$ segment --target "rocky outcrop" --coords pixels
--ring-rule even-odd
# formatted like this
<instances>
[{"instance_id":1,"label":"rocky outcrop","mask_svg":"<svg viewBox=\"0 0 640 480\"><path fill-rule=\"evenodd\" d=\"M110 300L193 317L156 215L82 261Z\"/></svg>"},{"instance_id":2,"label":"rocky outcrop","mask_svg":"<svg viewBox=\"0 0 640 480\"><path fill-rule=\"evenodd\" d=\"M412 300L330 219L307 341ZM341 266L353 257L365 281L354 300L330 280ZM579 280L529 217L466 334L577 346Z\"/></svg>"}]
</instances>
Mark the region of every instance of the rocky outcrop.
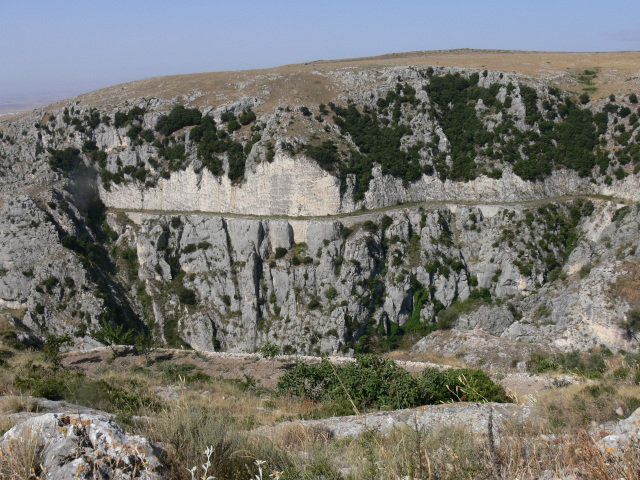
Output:
<instances>
[{"instance_id":1,"label":"rocky outcrop","mask_svg":"<svg viewBox=\"0 0 640 480\"><path fill-rule=\"evenodd\" d=\"M91 415L69 415L50 413L28 420L15 426L5 433L0 441L0 449L5 455L12 449L16 451L19 443L28 444L27 448L32 449L41 475L45 478L55 478L60 480L105 478L118 479L158 479L162 478L158 472L161 466L160 456L161 452L142 437L128 434L109 418Z\"/></svg>"},{"instance_id":2,"label":"rocky outcrop","mask_svg":"<svg viewBox=\"0 0 640 480\"><path fill-rule=\"evenodd\" d=\"M637 448L638 441L640 443L640 409L638 409L628 417L618 422L615 427L615 432L602 438L601 443L605 448L607 452L624 449L625 447L632 448Z\"/></svg>"},{"instance_id":3,"label":"rocky outcrop","mask_svg":"<svg viewBox=\"0 0 640 480\"><path fill-rule=\"evenodd\" d=\"M348 438L355 437L369 430L375 430L386 436L396 428L424 429L428 430L452 427L464 428L475 434L488 434L489 419L491 415L494 432L497 436L502 425L511 422L524 423L533 419L532 407L507 404L487 403L483 404L459 403L456 404L430 405L417 408L384 412L379 412L320 420L305 420L293 422L282 422L276 427L262 427L258 432L266 435L270 435L278 431L297 428L302 429L324 429L328 438Z\"/></svg>"},{"instance_id":4,"label":"rocky outcrop","mask_svg":"<svg viewBox=\"0 0 640 480\"><path fill-rule=\"evenodd\" d=\"M371 183L363 201L354 202L345 197L341 198L339 181L318 167L316 163L304 158L292 158L283 153L277 155L272 163L262 163L247 173L247 181L235 185L226 177L215 177L207 169L197 173L191 168L181 172L172 173L168 179L160 179L157 186L150 188L136 182L111 186L108 191L101 187L100 196L106 205L117 209L180 212L202 212L258 215L267 216L323 216L354 212L363 208L372 210L407 203L417 203L430 201L477 202L483 203L528 201L545 198L600 193L587 180L570 171L558 171L542 182L525 181L512 173L507 173L499 180L483 177L470 182L442 181L436 177L423 175L421 179L404 186L402 180L381 173L380 168L374 168ZM617 191L620 198L640 200L633 181L629 180Z\"/></svg>"}]
</instances>

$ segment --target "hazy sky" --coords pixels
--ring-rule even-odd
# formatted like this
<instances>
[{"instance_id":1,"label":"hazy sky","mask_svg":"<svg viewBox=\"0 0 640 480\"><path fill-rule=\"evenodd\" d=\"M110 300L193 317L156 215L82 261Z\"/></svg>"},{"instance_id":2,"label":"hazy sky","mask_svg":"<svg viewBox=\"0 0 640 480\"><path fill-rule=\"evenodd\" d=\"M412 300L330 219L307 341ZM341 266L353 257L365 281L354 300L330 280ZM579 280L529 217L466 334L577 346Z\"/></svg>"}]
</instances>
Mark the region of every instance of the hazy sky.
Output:
<instances>
[{"instance_id":1,"label":"hazy sky","mask_svg":"<svg viewBox=\"0 0 640 480\"><path fill-rule=\"evenodd\" d=\"M102 0L67 1L63 0L0 0L0 100L8 96L62 92L70 95L136 79L160 75L267 67L313 60L365 56L405 51L462 48L574 51L640 50L640 0L564 0L512 1L450 0L446 1L306 0L228 0L224 1Z\"/></svg>"}]
</instances>

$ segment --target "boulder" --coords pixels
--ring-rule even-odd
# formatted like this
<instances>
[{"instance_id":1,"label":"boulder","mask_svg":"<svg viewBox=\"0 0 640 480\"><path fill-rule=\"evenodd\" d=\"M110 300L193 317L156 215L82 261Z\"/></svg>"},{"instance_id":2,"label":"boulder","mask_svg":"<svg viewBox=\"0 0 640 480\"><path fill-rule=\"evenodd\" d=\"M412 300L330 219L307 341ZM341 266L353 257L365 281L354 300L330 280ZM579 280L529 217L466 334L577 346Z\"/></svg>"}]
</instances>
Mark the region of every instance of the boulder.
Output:
<instances>
[{"instance_id":1,"label":"boulder","mask_svg":"<svg viewBox=\"0 0 640 480\"><path fill-rule=\"evenodd\" d=\"M121 427L108 417L97 415L70 415L49 413L25 421L15 426L5 433L0 442L0 449L5 455L19 451L15 445L27 441L36 447L42 478L54 478L59 480L84 479L160 479L159 469L161 465L158 457L161 451L155 447L143 437L126 433Z\"/></svg>"}]
</instances>

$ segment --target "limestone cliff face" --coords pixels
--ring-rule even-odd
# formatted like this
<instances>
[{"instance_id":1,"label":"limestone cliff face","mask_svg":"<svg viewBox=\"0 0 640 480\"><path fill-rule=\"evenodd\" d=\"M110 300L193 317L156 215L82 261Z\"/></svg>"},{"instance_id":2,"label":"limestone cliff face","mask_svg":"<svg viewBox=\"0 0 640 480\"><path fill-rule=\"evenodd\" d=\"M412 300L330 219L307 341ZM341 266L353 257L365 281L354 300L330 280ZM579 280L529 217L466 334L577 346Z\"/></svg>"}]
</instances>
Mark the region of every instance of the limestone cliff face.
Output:
<instances>
[{"instance_id":1,"label":"limestone cliff face","mask_svg":"<svg viewBox=\"0 0 640 480\"><path fill-rule=\"evenodd\" d=\"M341 205L339 181L318 166L315 162L302 159L293 159L285 155L279 154L272 163L263 163L258 165L255 170L249 173L245 182L234 186L227 176L216 177L207 170L196 173L192 168L172 174L169 179L160 179L157 187L147 188L143 185L132 183L120 186L112 186L108 192L101 186L100 196L107 206L119 209L209 212L260 215L317 216L334 214L341 211Z\"/></svg>"},{"instance_id":2,"label":"limestone cliff face","mask_svg":"<svg viewBox=\"0 0 640 480\"><path fill-rule=\"evenodd\" d=\"M304 158L295 159L283 154L277 154L273 163L259 164L255 171L249 172L245 182L234 185L227 177L216 177L206 170L196 173L192 168L172 174L169 179L160 179L157 186L150 188L138 183L111 186L109 190L100 187L101 200L109 207L127 210L227 213L272 216L323 216L354 212L364 208L372 210L401 204L434 201L454 201L487 203L527 201L547 198L600 193L608 195L615 191L618 197L633 201L640 200L640 189L636 188L638 181L635 177L620 182L616 187L597 188L571 170L555 172L542 182L528 182L509 172L498 180L484 177L468 182L443 181L427 175L405 187L402 181L381 173L380 168L375 168L369 189L363 201L355 202L346 195L341 199L339 180L321 169L316 163Z\"/></svg>"},{"instance_id":3,"label":"limestone cliff face","mask_svg":"<svg viewBox=\"0 0 640 480\"><path fill-rule=\"evenodd\" d=\"M428 321L452 305L467 305L454 323L461 329L478 328L505 338L529 342L542 342L559 349L588 348L594 340L619 349L630 345L616 324L628 307L613 302L605 285L613 285L621 271L609 259L620 242L632 249L638 238L615 233L632 231L638 214L629 215L625 229L610 221L616 207L603 201L570 232L557 232L557 224L531 220L540 207L487 205L482 207L455 205L403 209L331 220L263 220L200 214L174 216L129 213L129 228L119 241L135 243L139 268L138 275L153 299L163 299L155 305L152 313L165 331L202 350L251 351L267 341L278 343L287 352L345 354L364 347L365 342L383 338L398 326L406 328L413 320ZM549 255L561 261L565 249L553 244L553 234L586 236L573 251L564 269L551 274ZM542 214L561 222L568 220L573 204L553 204ZM175 293L175 281L197 294L196 305L185 305ZM608 248L599 250L596 258L584 254L606 236L617 237ZM577 272L584 265L603 261L583 280ZM607 222L610 226L597 234L587 233ZM178 261L178 276L172 276L170 263ZM159 253L157 244L167 244Z\"/></svg>"},{"instance_id":4,"label":"limestone cliff face","mask_svg":"<svg viewBox=\"0 0 640 480\"><path fill-rule=\"evenodd\" d=\"M513 131L499 140L513 148L508 159L482 143L472 152L473 176L457 164L455 140L442 109L424 87L430 74L408 67L385 67L376 72L338 71L326 76L342 86L335 103L358 106L358 114L379 109L380 125L401 130L393 155L413 163L414 172L397 173L387 151L362 170L367 145L341 127L336 106L334 119L319 106L277 105L272 111L258 110L265 100L258 95L199 107L200 119L163 134L155 127L180 99L139 99L126 106L97 108L78 100L1 125L0 147L0 313L26 338L41 338L48 332L73 334L78 346L96 345L90 334L108 322L127 324L131 329L151 325L159 342L207 350L250 351L271 340L288 352L350 354L378 345L394 346L401 334L435 326L483 332L494 337L563 349L587 349L595 343L626 349L632 344L618 324L635 304L626 286L636 271L639 221L637 209L619 202L640 202L640 177L632 168L639 126L626 116L616 117L613 107L593 106L600 116L599 161L587 172L565 167L526 181L522 163L544 161L532 147L560 118L564 104L544 84L509 75L442 69L439 74L476 75L479 88L493 89L490 98L474 99L472 112L491 135L509 123ZM251 107L258 115L234 126L228 118L245 116ZM532 122L532 104L547 117ZM402 96L394 110L382 106ZM609 195L615 199L586 198L594 194Z\"/></svg>"}]
</instances>

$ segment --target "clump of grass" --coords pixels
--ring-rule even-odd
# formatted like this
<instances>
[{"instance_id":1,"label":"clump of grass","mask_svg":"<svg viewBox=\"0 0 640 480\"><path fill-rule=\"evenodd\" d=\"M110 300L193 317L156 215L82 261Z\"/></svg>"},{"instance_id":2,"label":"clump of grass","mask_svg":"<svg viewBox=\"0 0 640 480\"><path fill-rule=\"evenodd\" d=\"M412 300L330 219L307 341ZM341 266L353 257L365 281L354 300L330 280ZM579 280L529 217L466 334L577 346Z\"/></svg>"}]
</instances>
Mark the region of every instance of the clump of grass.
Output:
<instances>
[{"instance_id":1,"label":"clump of grass","mask_svg":"<svg viewBox=\"0 0 640 480\"><path fill-rule=\"evenodd\" d=\"M40 478L43 448L40 438L40 435L34 431L31 435L11 441L9 445L0 451L0 478L34 480Z\"/></svg>"},{"instance_id":2,"label":"clump of grass","mask_svg":"<svg viewBox=\"0 0 640 480\"><path fill-rule=\"evenodd\" d=\"M22 395L12 395L4 398L0 401L0 412L5 413L32 412L38 411L39 403L37 399Z\"/></svg>"},{"instance_id":3,"label":"clump of grass","mask_svg":"<svg viewBox=\"0 0 640 480\"><path fill-rule=\"evenodd\" d=\"M166 465L170 478L189 479L187 468L204 463L203 453L209 448L211 453L209 459L211 463L209 473L220 479L232 479L243 478L256 473L255 459L269 458L269 466L279 470L285 470L289 464L286 453L275 449L271 443L259 442L243 433L243 426L228 412L220 408L204 405L200 402L192 402L193 398L183 394L178 401L169 403L158 412L150 412L149 419L141 428L141 433L154 442L161 442L167 447L168 455Z\"/></svg>"},{"instance_id":4,"label":"clump of grass","mask_svg":"<svg viewBox=\"0 0 640 480\"><path fill-rule=\"evenodd\" d=\"M533 373L543 373L551 371L562 371L568 373L573 373L583 375L590 378L600 378L608 368L602 351L593 351L587 354L574 349L573 351L565 353L559 353L549 356L539 352L534 352L531 356L528 362L528 370Z\"/></svg>"}]
</instances>

